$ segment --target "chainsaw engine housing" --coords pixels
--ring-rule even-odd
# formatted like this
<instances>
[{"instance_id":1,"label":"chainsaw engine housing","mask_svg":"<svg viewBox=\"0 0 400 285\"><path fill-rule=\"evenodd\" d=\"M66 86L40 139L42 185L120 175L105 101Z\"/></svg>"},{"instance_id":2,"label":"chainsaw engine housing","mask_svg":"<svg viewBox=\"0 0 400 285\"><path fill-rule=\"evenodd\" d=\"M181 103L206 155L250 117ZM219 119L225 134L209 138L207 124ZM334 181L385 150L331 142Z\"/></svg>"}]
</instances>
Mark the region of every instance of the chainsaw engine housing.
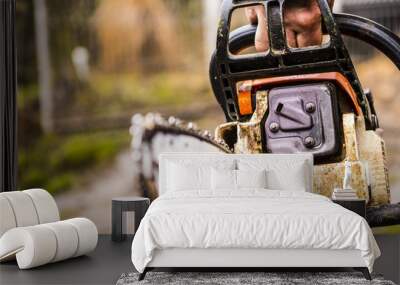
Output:
<instances>
[{"instance_id":1,"label":"chainsaw engine housing","mask_svg":"<svg viewBox=\"0 0 400 285\"><path fill-rule=\"evenodd\" d=\"M319 46L303 48L291 48L286 44L283 23L283 8L287 0L224 0L217 35L217 48L210 62L210 79L215 96L225 115L227 121L216 128L214 138L209 132L197 128L193 122L186 123L174 117L166 119L158 114L149 113L144 117L138 114L133 117L131 126L133 156L139 180L137 184L141 189L144 196L155 199L158 195L157 184L159 154L165 152L212 152L235 153L313 153L314 159L313 192L330 197L334 188L342 186L346 161L351 167L351 186L356 192L358 197L368 201L367 219L371 226L382 226L398 224L400 220L400 205L390 204L390 195L385 143L375 131L379 124L373 103L372 93L364 92L340 34L353 37L370 44L382 52L400 69L400 38L384 27L370 20L353 15L332 13L326 0L316 0L321 10L323 27L329 36L329 41ZM262 53L236 56L240 51L253 46L257 27L249 25L230 32L231 13L236 9L260 4L266 10L270 51Z\"/></svg>"},{"instance_id":2,"label":"chainsaw engine housing","mask_svg":"<svg viewBox=\"0 0 400 285\"><path fill-rule=\"evenodd\" d=\"M253 1L225 0L222 6L222 11L217 34L217 47L210 63L210 78L214 93L226 116L227 123L218 126L215 132L216 139L224 141L236 153L312 153L314 157L314 192L330 197L334 188L342 186L344 171L344 162L349 160L352 170L352 186L357 192L358 197L365 199L372 205L391 203L386 162L385 142L375 132L379 125L371 94L364 92L342 38L341 31L348 35L364 40L378 48L400 66L398 38L377 24L370 21L369 27L363 24L369 21L348 15L339 15L340 27L334 22L337 15L333 15L326 0L317 0L321 13L322 27L330 39L319 46L296 48L289 47L285 39L283 18L283 8L287 0L257 0ZM239 54L244 50L253 46L257 27L249 25L230 32L230 24L233 11L237 9L258 4L266 10L269 52L253 54Z\"/></svg>"},{"instance_id":3,"label":"chainsaw engine housing","mask_svg":"<svg viewBox=\"0 0 400 285\"><path fill-rule=\"evenodd\" d=\"M342 131L337 96L337 89L332 83L324 83L282 87L271 89L269 93L268 111L265 122L262 123L264 130L263 137L265 152L276 153L312 153L317 163L322 159L341 156L341 135Z\"/></svg>"}]
</instances>

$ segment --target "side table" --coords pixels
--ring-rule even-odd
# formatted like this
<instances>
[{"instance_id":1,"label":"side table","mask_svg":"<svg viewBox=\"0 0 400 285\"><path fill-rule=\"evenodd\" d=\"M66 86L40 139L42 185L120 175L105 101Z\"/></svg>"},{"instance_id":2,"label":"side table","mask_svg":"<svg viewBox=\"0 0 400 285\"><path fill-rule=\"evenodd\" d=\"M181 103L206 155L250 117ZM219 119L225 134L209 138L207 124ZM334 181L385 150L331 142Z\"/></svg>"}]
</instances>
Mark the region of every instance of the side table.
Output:
<instances>
[{"instance_id":1,"label":"side table","mask_svg":"<svg viewBox=\"0 0 400 285\"><path fill-rule=\"evenodd\" d=\"M150 200L148 198L140 197L120 197L112 199L112 240L117 242L122 241L126 239L126 235L123 231L124 227L126 224L126 215L124 215L124 212L134 212L135 219L134 226L136 231L150 204Z\"/></svg>"},{"instance_id":2,"label":"side table","mask_svg":"<svg viewBox=\"0 0 400 285\"><path fill-rule=\"evenodd\" d=\"M366 201L362 199L354 199L350 200L331 200L335 203L340 205L345 208L358 214L364 218L366 218Z\"/></svg>"}]
</instances>

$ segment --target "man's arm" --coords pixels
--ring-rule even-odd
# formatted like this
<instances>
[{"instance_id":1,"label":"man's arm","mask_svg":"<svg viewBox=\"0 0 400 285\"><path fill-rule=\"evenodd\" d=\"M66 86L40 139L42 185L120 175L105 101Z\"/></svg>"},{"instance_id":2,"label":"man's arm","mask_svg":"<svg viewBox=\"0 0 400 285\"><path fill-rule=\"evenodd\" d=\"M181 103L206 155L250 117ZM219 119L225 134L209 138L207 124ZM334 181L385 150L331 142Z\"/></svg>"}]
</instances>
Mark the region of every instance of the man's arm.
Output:
<instances>
[{"instance_id":1,"label":"man's arm","mask_svg":"<svg viewBox=\"0 0 400 285\"><path fill-rule=\"evenodd\" d=\"M322 41L321 11L316 0L290 0L285 2L284 21L285 29L288 45L291 47L303 47L315 45L320 45ZM251 24L257 24L257 29L255 41L255 46L257 51L265 51L269 49L268 37L266 13L262 6L256 6L252 7L246 8L246 15ZM335 0L327 0L332 8Z\"/></svg>"}]
</instances>

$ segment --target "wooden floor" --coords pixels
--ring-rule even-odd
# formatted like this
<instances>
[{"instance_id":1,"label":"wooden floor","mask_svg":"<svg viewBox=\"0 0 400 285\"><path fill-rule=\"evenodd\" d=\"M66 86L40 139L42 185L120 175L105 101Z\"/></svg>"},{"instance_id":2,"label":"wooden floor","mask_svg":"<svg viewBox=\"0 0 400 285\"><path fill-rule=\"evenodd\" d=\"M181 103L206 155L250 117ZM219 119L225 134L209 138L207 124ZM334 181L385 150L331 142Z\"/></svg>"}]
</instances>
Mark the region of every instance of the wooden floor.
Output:
<instances>
[{"instance_id":1,"label":"wooden floor","mask_svg":"<svg viewBox=\"0 0 400 285\"><path fill-rule=\"evenodd\" d=\"M131 239L125 241L120 243L111 242L111 236L107 235L100 235L98 245L95 251L86 256L83 256L68 260L42 266L37 268L26 270L19 270L16 262L0 263L0 285L31 284L115 284L122 273L135 271L130 258Z\"/></svg>"}]
</instances>

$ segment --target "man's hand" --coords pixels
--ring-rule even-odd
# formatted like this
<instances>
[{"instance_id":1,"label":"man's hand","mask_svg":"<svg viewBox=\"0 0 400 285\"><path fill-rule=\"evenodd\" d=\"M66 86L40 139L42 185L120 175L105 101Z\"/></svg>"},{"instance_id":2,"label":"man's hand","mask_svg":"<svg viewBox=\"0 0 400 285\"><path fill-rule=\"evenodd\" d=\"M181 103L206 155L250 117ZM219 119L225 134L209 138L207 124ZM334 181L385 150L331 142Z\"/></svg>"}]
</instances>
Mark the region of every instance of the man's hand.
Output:
<instances>
[{"instance_id":1,"label":"man's hand","mask_svg":"<svg viewBox=\"0 0 400 285\"><path fill-rule=\"evenodd\" d=\"M316 0L290 0L285 2L284 23L287 41L289 47L304 47L316 45L320 45L322 42L322 36L321 13L319 6ZM267 20L265 10L263 6L255 6L253 7L246 8L246 15L251 24L257 24L257 30L255 40L255 47L257 51L261 52L269 49L267 25ZM332 7L335 0L328 1Z\"/></svg>"}]
</instances>

